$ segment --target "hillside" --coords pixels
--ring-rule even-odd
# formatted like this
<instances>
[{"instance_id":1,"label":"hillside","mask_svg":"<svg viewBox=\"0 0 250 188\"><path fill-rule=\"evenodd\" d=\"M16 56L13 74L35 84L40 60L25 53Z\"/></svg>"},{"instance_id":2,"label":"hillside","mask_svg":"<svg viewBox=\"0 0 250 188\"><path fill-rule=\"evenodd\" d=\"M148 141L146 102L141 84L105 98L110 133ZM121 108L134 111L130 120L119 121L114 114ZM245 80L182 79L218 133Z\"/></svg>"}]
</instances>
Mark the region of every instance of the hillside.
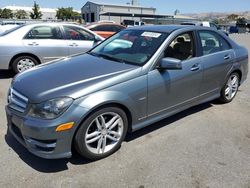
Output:
<instances>
[{"instance_id":1,"label":"hillside","mask_svg":"<svg viewBox=\"0 0 250 188\"><path fill-rule=\"evenodd\" d=\"M223 19L227 17L228 15L235 14L239 15L241 17L245 17L245 18L250 20L250 11L246 11L242 12L218 12L202 13L194 13L184 14L186 15L194 18L201 19Z\"/></svg>"}]
</instances>

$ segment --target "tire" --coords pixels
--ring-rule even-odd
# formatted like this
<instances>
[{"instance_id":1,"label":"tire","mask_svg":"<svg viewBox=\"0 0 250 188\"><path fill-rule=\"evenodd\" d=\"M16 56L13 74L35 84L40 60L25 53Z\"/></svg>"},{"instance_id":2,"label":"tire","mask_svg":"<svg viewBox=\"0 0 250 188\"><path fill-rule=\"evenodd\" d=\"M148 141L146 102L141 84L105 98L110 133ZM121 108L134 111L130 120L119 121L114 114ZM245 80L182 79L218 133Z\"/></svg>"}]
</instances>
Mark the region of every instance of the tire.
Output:
<instances>
[{"instance_id":1,"label":"tire","mask_svg":"<svg viewBox=\"0 0 250 188\"><path fill-rule=\"evenodd\" d=\"M30 56L21 56L16 58L15 58L12 64L12 68L15 73L17 74L33 67L39 64L39 62L34 58Z\"/></svg>"},{"instance_id":2,"label":"tire","mask_svg":"<svg viewBox=\"0 0 250 188\"><path fill-rule=\"evenodd\" d=\"M128 126L128 122L126 114L123 110L117 107L106 107L94 112L89 116L87 118L82 124L78 130L75 136L75 147L78 153L82 156L89 159L94 160L98 160L106 157L112 154L120 148L121 144L125 137L127 132Z\"/></svg>"},{"instance_id":3,"label":"tire","mask_svg":"<svg viewBox=\"0 0 250 188\"><path fill-rule=\"evenodd\" d=\"M224 103L228 103L232 101L236 95L239 87L240 82L240 78L238 73L235 72L231 74L228 78L226 82L221 91L221 95L219 99L220 101L220 102ZM234 79L236 80L233 80Z\"/></svg>"}]
</instances>

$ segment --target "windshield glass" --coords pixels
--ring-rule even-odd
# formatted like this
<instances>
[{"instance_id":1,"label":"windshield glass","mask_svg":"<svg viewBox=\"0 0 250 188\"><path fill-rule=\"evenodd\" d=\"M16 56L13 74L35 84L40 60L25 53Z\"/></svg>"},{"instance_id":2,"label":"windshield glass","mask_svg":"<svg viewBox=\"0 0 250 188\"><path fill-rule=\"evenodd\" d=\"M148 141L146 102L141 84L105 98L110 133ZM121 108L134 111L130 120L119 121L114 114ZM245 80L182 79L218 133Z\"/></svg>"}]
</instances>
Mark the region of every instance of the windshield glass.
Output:
<instances>
[{"instance_id":1,"label":"windshield glass","mask_svg":"<svg viewBox=\"0 0 250 188\"><path fill-rule=\"evenodd\" d=\"M23 27L25 25L18 25L15 27L10 29L5 31L6 32L0 33L0 36L4 36L10 33Z\"/></svg>"},{"instance_id":2,"label":"windshield glass","mask_svg":"<svg viewBox=\"0 0 250 188\"><path fill-rule=\"evenodd\" d=\"M89 54L107 59L119 62L132 64L141 66L145 64L154 54L166 38L168 34L166 33L156 32L141 30L123 30L105 41L89 52Z\"/></svg>"}]
</instances>

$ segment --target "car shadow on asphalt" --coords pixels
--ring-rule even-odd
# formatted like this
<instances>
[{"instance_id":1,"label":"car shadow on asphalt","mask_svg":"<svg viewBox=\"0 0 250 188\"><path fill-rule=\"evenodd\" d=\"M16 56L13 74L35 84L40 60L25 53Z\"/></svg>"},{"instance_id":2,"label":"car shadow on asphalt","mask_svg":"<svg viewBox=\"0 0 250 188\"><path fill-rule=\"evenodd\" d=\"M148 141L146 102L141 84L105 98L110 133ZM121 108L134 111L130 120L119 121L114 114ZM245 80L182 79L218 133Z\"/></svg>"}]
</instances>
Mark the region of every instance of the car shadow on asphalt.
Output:
<instances>
[{"instance_id":1,"label":"car shadow on asphalt","mask_svg":"<svg viewBox=\"0 0 250 188\"><path fill-rule=\"evenodd\" d=\"M80 156L74 151L73 152L73 156L69 159L59 159L51 160L39 158L27 151L27 149L22 146L8 131L5 136L5 140L8 145L17 153L21 160L22 160L28 165L32 168L40 172L47 173L51 173L63 171L68 170L68 163L75 165L82 165L91 163L93 161L85 159ZM201 111L211 107L213 103L203 103L205 104L198 105L170 117L158 122L132 133L130 133L126 136L125 141L125 142L129 142L134 140L140 137L163 127L166 126L170 125L172 123L185 117Z\"/></svg>"},{"instance_id":2,"label":"car shadow on asphalt","mask_svg":"<svg viewBox=\"0 0 250 188\"><path fill-rule=\"evenodd\" d=\"M63 171L68 170L68 168L67 164L70 163L74 165L81 165L90 163L93 162L87 159L83 159L80 155L75 152L77 151L73 151L73 155L71 158L67 159L44 159L36 156L31 153L16 140L11 134L10 134L8 130L5 136L5 140L9 147L13 149L18 155L20 159L32 168L40 172L47 173L51 173Z\"/></svg>"},{"instance_id":3,"label":"car shadow on asphalt","mask_svg":"<svg viewBox=\"0 0 250 188\"><path fill-rule=\"evenodd\" d=\"M0 79L6 79L13 78L15 75L13 71L9 70L0 70Z\"/></svg>"}]
</instances>

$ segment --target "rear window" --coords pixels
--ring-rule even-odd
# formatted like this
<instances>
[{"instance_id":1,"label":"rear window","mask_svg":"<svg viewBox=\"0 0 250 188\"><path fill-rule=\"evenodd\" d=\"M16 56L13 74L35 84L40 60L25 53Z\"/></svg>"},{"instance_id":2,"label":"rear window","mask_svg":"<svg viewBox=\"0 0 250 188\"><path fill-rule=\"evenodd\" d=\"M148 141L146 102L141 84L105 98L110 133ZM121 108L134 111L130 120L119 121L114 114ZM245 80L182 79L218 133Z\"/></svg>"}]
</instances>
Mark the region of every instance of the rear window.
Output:
<instances>
[{"instance_id":1,"label":"rear window","mask_svg":"<svg viewBox=\"0 0 250 188\"><path fill-rule=\"evenodd\" d=\"M110 25L106 24L108 25L99 25L90 29L90 30L95 31L103 31L114 32L118 32L122 30L123 29L125 29L121 26L117 25Z\"/></svg>"},{"instance_id":2,"label":"rear window","mask_svg":"<svg viewBox=\"0 0 250 188\"><path fill-rule=\"evenodd\" d=\"M12 33L12 32L17 30L23 27L25 25L20 25L18 26L17 26L0 34L0 36L4 36L9 34Z\"/></svg>"}]
</instances>

